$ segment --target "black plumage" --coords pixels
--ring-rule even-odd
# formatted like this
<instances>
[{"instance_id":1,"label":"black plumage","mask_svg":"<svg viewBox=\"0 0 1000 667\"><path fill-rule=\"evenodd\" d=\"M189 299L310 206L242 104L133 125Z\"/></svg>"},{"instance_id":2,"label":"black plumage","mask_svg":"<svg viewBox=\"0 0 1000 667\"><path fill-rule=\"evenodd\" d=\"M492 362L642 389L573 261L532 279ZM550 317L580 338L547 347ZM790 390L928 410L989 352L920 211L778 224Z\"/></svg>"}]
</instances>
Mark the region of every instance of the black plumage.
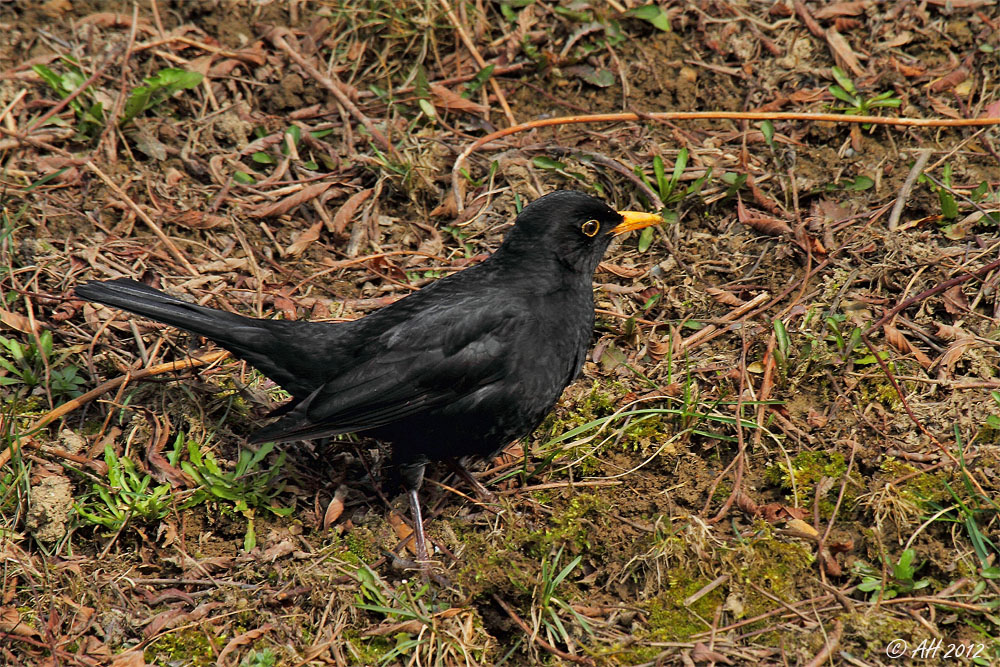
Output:
<instances>
[{"instance_id":1,"label":"black plumage","mask_svg":"<svg viewBox=\"0 0 1000 667\"><path fill-rule=\"evenodd\" d=\"M658 215L615 211L597 199L578 192L560 191L543 197L524 208L497 251L482 263L444 278L364 318L343 324L254 319L190 303L129 279L85 283L74 290L79 297L129 311L207 337L259 369L293 396L280 418L254 435L252 442L302 440L358 431L389 443L410 495L418 537L418 557L425 557L417 494L426 462L456 457L488 456L531 432L582 368L595 320L591 278L614 235L660 222Z\"/></svg>"}]
</instances>

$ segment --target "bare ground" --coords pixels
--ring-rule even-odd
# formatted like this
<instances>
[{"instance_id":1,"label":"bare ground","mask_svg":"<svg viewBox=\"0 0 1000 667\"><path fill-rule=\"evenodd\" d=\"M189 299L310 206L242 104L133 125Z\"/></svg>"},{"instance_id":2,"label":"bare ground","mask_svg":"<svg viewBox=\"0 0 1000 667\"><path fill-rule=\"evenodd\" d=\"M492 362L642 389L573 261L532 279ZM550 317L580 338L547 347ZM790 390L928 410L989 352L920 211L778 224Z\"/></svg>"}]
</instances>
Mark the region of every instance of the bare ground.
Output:
<instances>
[{"instance_id":1,"label":"bare ground","mask_svg":"<svg viewBox=\"0 0 1000 667\"><path fill-rule=\"evenodd\" d=\"M150 3L137 8L117 2L0 3L0 141L4 186L0 289L3 466L0 470L0 662L37 665L574 664L920 664L947 657L984 666L1000 660L997 545L1000 423L996 254L1000 162L996 128L868 128L840 123L698 121L571 124L512 135L472 153L458 214L450 176L457 155L477 137L516 121L583 113L707 110L821 111L852 106L831 91L838 65L876 115L953 118L1000 117L1000 20L992 3L670 3L641 10L636 3ZM131 275L217 307L264 317L354 319L490 252L520 204L559 187L588 190L623 208L653 208L664 197L671 224L611 251L595 279L598 322L592 359L539 431L483 468L481 478L500 498L484 506L442 468L425 487L440 577L426 586L405 567L405 504L375 442L287 446L252 457L244 441L282 394L252 369L228 358L200 368L189 361L215 351L200 340L69 298L73 286L86 279ZM204 80L170 90L153 77L145 105L138 87L167 67L199 72ZM459 31L495 69L487 83ZM104 392L51 411L109 380ZM923 154L925 178L907 180ZM710 170L701 190L680 196Z\"/></svg>"}]
</instances>

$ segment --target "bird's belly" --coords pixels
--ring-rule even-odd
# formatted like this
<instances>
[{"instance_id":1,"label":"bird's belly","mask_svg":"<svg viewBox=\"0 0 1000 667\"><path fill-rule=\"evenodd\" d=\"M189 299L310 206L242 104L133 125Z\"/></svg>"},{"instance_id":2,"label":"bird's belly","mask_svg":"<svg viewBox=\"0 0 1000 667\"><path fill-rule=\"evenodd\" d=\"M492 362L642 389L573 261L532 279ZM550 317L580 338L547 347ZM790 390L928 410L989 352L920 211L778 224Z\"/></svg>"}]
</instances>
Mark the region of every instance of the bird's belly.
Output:
<instances>
[{"instance_id":1,"label":"bird's belly","mask_svg":"<svg viewBox=\"0 0 1000 667\"><path fill-rule=\"evenodd\" d=\"M393 443L394 457L400 462L423 459L432 460L469 456L486 457L494 455L511 442L529 435L551 409L572 377L576 363L576 353L554 358L540 358L529 364L516 364L521 371L516 377L508 376L440 408L424 412L371 431L372 436Z\"/></svg>"}]
</instances>

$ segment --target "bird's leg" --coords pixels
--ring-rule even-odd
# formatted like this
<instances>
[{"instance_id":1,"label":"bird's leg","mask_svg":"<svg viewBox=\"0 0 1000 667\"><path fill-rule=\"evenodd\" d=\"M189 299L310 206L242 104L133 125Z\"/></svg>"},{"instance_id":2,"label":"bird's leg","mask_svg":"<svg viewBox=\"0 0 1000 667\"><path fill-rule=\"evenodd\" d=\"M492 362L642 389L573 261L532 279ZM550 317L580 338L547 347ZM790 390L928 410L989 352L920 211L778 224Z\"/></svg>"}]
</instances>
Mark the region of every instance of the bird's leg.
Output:
<instances>
[{"instance_id":1,"label":"bird's leg","mask_svg":"<svg viewBox=\"0 0 1000 667\"><path fill-rule=\"evenodd\" d=\"M488 502L495 502L497 498L495 494L483 485L467 468L460 459L452 458L448 458L447 463L459 477L463 479L473 488L480 500Z\"/></svg>"},{"instance_id":2,"label":"bird's leg","mask_svg":"<svg viewBox=\"0 0 1000 667\"><path fill-rule=\"evenodd\" d=\"M423 528L421 508L419 498L418 489L410 488L408 494L414 526L416 551L416 557L421 569L425 571L428 569L429 565L425 536Z\"/></svg>"},{"instance_id":3,"label":"bird's leg","mask_svg":"<svg viewBox=\"0 0 1000 667\"><path fill-rule=\"evenodd\" d=\"M419 490L422 484L426 462L410 462L401 464L399 468L410 503L412 519L414 526L415 537L416 557L422 571L426 575L429 570L429 563L419 497Z\"/></svg>"}]
</instances>

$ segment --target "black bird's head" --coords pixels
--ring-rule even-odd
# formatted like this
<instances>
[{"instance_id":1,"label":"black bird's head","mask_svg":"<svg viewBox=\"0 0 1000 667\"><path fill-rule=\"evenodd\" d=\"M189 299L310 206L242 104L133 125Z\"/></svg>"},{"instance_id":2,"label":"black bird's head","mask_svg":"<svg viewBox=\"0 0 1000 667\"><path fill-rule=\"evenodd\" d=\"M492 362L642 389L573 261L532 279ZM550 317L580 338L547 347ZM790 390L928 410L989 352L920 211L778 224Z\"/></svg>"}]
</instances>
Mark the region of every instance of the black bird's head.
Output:
<instances>
[{"instance_id":1,"label":"black bird's head","mask_svg":"<svg viewBox=\"0 0 1000 667\"><path fill-rule=\"evenodd\" d=\"M583 193L574 191L557 191L544 196L525 207L518 216L513 227L508 233L498 253L502 253L507 261L513 261L513 256L526 263L537 262L544 257L553 258L574 273L592 275L614 237L625 232L664 222L661 217L653 214L630 211L616 211L600 200Z\"/></svg>"}]
</instances>

